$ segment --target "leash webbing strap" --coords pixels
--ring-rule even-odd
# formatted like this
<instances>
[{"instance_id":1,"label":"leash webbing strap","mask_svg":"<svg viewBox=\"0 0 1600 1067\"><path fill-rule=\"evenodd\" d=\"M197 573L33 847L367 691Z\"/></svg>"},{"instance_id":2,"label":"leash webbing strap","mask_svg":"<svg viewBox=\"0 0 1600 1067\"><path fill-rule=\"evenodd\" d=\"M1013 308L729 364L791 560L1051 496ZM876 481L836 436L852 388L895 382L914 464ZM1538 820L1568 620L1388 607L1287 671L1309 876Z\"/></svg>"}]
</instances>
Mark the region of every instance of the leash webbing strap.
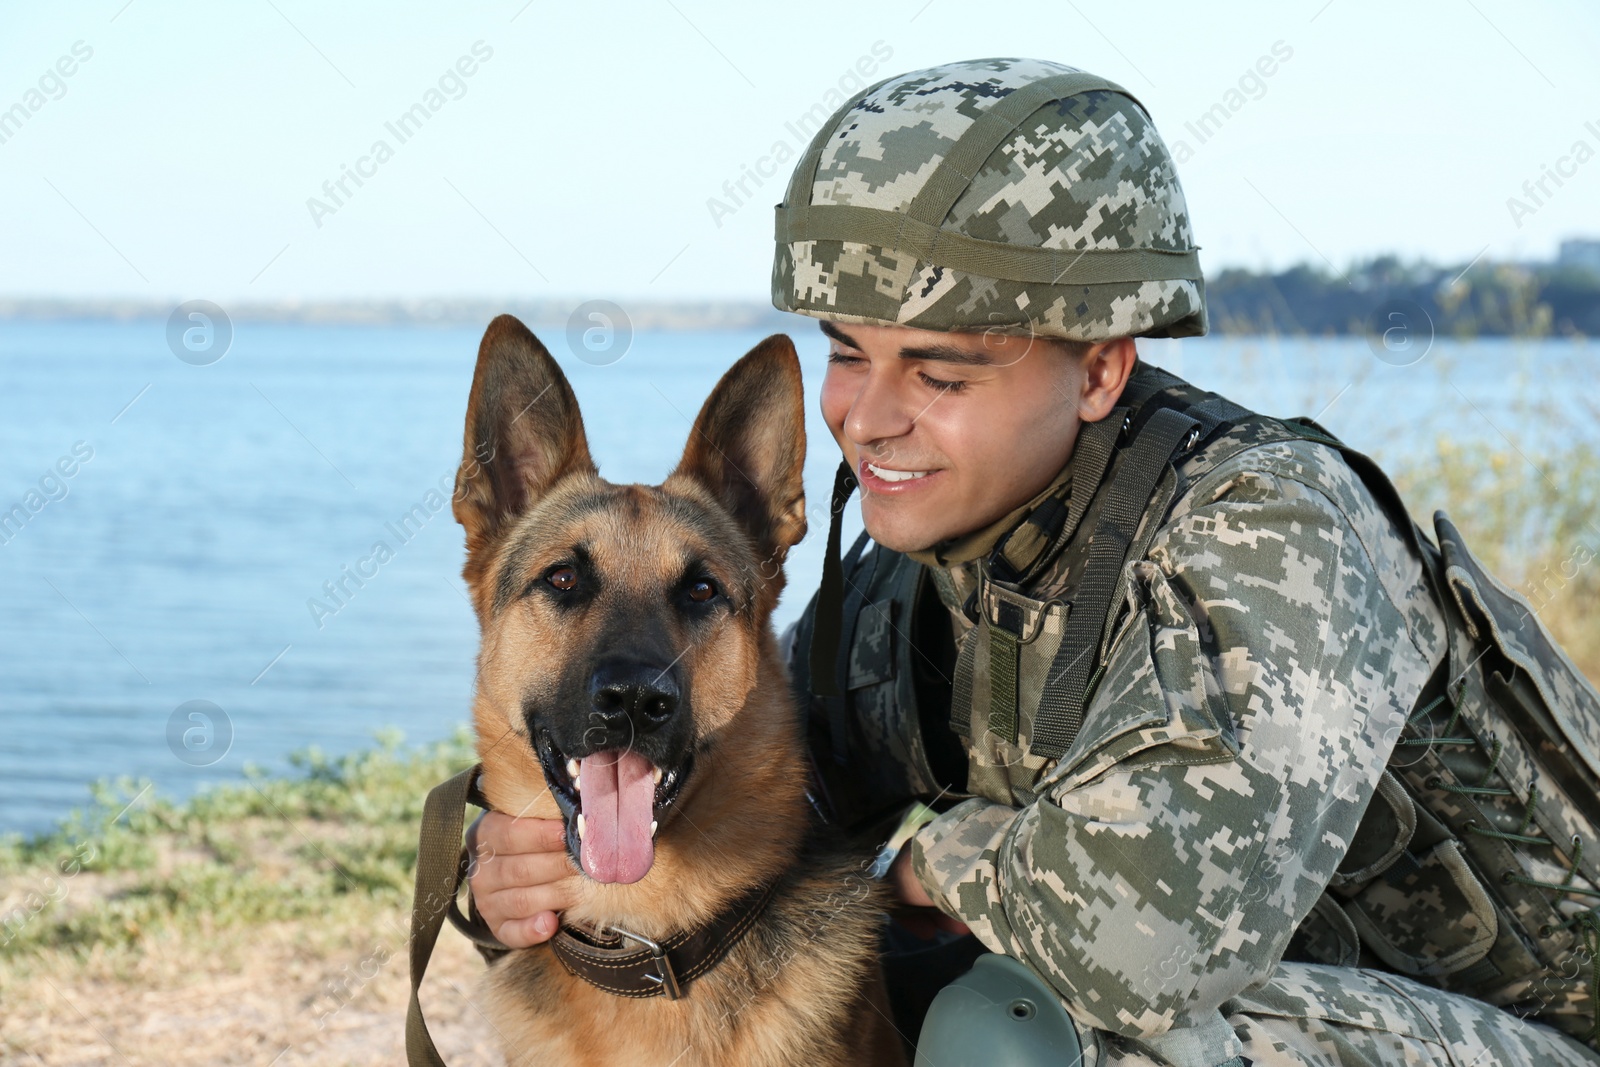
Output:
<instances>
[{"instance_id":1,"label":"leash webbing strap","mask_svg":"<svg viewBox=\"0 0 1600 1067\"><path fill-rule=\"evenodd\" d=\"M425 800L420 832L411 923L409 962L411 990L406 1023L406 1048L409 1067L446 1067L428 1032L418 994L437 938L449 911L454 909L459 879L464 813L482 764L477 764L432 789Z\"/></svg>"}]
</instances>

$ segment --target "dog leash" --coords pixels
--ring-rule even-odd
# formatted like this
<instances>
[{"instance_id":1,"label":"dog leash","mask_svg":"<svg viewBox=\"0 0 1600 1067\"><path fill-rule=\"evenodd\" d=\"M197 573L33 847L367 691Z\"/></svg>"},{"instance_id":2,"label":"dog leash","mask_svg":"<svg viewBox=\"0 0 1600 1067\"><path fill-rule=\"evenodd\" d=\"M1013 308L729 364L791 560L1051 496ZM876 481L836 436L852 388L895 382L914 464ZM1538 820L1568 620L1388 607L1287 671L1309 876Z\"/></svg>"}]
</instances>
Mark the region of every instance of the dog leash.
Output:
<instances>
[{"instance_id":1,"label":"dog leash","mask_svg":"<svg viewBox=\"0 0 1600 1067\"><path fill-rule=\"evenodd\" d=\"M574 976L610 994L629 998L662 997L680 999L688 983L713 969L753 926L778 887L776 878L750 891L702 927L678 933L660 942L614 927L601 931L563 924L549 943L558 960ZM430 790L424 803L417 858L409 956L411 989L406 1022L406 1048L409 1067L446 1067L428 1030L420 1004L420 988L445 918L480 947L508 951L481 922L462 916L456 900L471 859L462 843L465 806L469 803L486 810L491 807L476 785L482 764L477 764ZM624 938L645 946L634 951L625 947Z\"/></svg>"},{"instance_id":2,"label":"dog leash","mask_svg":"<svg viewBox=\"0 0 1600 1067\"><path fill-rule=\"evenodd\" d=\"M482 764L477 764L431 789L425 800L419 839L412 914L409 961L411 990L406 1022L407 1061L410 1067L446 1067L428 1031L420 1004L419 991L442 925L447 917L477 944L503 949L507 947L474 931L474 925L458 912L457 893L468 868L468 856L462 841L465 807L469 802L486 810L490 806L476 786Z\"/></svg>"}]
</instances>

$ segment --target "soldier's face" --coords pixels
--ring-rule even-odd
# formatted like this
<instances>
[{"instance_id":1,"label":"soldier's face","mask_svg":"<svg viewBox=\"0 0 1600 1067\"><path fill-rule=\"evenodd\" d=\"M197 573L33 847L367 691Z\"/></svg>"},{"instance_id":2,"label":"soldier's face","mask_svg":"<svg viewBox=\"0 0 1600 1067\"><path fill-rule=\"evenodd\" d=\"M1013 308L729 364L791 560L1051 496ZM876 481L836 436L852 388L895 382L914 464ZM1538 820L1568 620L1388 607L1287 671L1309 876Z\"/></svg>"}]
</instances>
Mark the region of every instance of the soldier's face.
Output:
<instances>
[{"instance_id":1,"label":"soldier's face","mask_svg":"<svg viewBox=\"0 0 1600 1067\"><path fill-rule=\"evenodd\" d=\"M1134 362L1131 339L1095 346L1079 357L1044 339L995 334L957 333L823 321L822 328L830 340L829 362L820 400L824 419L860 482L864 525L873 540L897 551L914 550L985 527L1033 497L1053 480L1070 454L1082 423L1109 414Z\"/></svg>"}]
</instances>

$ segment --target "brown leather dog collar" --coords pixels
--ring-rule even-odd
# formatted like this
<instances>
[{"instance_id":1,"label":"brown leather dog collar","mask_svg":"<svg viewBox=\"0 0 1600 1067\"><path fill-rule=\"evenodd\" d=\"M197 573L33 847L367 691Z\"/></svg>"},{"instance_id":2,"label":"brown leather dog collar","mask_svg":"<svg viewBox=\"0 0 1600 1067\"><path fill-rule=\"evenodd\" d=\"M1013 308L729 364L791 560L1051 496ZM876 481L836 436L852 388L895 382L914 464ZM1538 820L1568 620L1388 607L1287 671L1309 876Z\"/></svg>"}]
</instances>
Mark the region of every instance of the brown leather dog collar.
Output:
<instances>
[{"instance_id":1,"label":"brown leather dog collar","mask_svg":"<svg viewBox=\"0 0 1600 1067\"><path fill-rule=\"evenodd\" d=\"M660 943L613 926L600 932L563 924L549 944L569 973L610 994L634 998L665 996L670 999L682 998L688 983L714 968L749 930L772 897L777 883L771 882L750 892L702 927L675 934Z\"/></svg>"}]
</instances>

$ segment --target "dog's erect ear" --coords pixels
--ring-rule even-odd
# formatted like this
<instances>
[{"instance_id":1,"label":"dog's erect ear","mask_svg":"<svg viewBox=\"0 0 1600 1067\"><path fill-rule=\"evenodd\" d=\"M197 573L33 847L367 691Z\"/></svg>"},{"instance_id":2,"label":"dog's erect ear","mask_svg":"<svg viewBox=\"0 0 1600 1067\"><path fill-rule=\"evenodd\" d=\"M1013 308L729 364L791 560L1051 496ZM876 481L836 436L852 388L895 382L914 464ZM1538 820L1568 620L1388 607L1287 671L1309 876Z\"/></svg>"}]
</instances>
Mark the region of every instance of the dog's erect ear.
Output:
<instances>
[{"instance_id":1,"label":"dog's erect ear","mask_svg":"<svg viewBox=\"0 0 1600 1067\"><path fill-rule=\"evenodd\" d=\"M536 337L514 316L500 315L488 326L481 343L469 399L465 427L464 458L457 474L453 513L466 530L469 571L509 521L523 512L563 476L580 471L594 473L576 398L561 369Z\"/></svg>"},{"instance_id":2,"label":"dog's erect ear","mask_svg":"<svg viewBox=\"0 0 1600 1067\"><path fill-rule=\"evenodd\" d=\"M763 558L780 563L788 548L801 539L806 531L803 471L805 456L804 396L799 361L791 340L782 333L764 339L725 373L701 409L683 455L672 476L691 476L710 489L753 538Z\"/></svg>"}]
</instances>

